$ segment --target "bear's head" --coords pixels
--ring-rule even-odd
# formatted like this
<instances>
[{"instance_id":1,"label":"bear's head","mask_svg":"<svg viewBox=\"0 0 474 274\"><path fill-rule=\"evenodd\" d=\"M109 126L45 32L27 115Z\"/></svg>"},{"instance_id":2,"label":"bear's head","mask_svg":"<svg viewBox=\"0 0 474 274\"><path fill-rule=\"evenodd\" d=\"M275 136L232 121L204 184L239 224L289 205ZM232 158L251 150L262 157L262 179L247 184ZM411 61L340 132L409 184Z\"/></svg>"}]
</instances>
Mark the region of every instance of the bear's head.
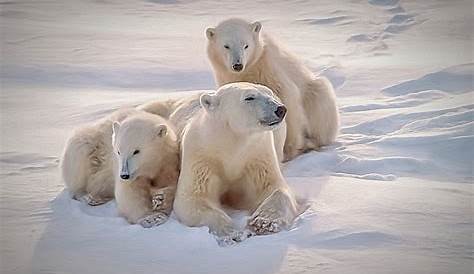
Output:
<instances>
[{"instance_id":1,"label":"bear's head","mask_svg":"<svg viewBox=\"0 0 474 274\"><path fill-rule=\"evenodd\" d=\"M149 163L156 161L161 150L167 143L166 139L168 134L168 127L151 114L139 114L127 118L120 123L116 121L113 124L112 144L116 160L119 178L124 181L133 181L141 173L141 169L146 170L149 165L157 163Z\"/></svg>"},{"instance_id":2,"label":"bear's head","mask_svg":"<svg viewBox=\"0 0 474 274\"><path fill-rule=\"evenodd\" d=\"M234 73L240 73L253 64L260 56L263 49L263 45L260 39L260 33L262 26L260 22L249 23L241 19L230 19L220 23L216 28L207 28L206 33L208 40L208 53L211 60L222 66L227 70Z\"/></svg>"},{"instance_id":3,"label":"bear's head","mask_svg":"<svg viewBox=\"0 0 474 274\"><path fill-rule=\"evenodd\" d=\"M221 87L214 93L206 93L200 96L200 101L201 105L209 115L213 115L215 118L225 122L231 130L237 133L242 134L272 130L278 127L284 119L286 112L286 108L268 87L261 85L244 82L229 83Z\"/></svg>"}]
</instances>

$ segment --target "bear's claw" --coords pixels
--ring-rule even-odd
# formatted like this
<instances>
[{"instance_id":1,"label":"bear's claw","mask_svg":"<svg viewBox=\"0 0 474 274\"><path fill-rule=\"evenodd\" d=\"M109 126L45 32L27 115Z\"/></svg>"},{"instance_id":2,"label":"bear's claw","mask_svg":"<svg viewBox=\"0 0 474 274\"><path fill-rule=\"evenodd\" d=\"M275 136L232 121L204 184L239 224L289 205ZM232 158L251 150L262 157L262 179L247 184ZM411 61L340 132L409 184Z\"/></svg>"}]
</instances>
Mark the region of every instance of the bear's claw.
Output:
<instances>
[{"instance_id":1,"label":"bear's claw","mask_svg":"<svg viewBox=\"0 0 474 274\"><path fill-rule=\"evenodd\" d=\"M231 246L243 241L251 236L251 234L249 231L245 230L246 231L236 231L228 235L224 236L215 236L217 241L218 245L222 247Z\"/></svg>"},{"instance_id":2,"label":"bear's claw","mask_svg":"<svg viewBox=\"0 0 474 274\"><path fill-rule=\"evenodd\" d=\"M91 206L98 206L106 203L111 199L96 198L89 194L84 196L79 200L85 201L84 202Z\"/></svg>"},{"instance_id":3,"label":"bear's claw","mask_svg":"<svg viewBox=\"0 0 474 274\"><path fill-rule=\"evenodd\" d=\"M248 224L249 230L256 234L257 235L266 235L279 232L286 226L286 222L282 219L280 218L270 219L264 216L257 215L257 216L252 219Z\"/></svg>"},{"instance_id":4,"label":"bear's claw","mask_svg":"<svg viewBox=\"0 0 474 274\"><path fill-rule=\"evenodd\" d=\"M163 193L161 193L152 196L152 210L157 211L155 210L159 210L162 205L163 205L164 199L165 198Z\"/></svg>"},{"instance_id":5,"label":"bear's claw","mask_svg":"<svg viewBox=\"0 0 474 274\"><path fill-rule=\"evenodd\" d=\"M166 222L169 216L162 212L159 212L154 214L146 216L140 219L137 223L141 225L142 227L147 228L151 228L151 227L160 225Z\"/></svg>"}]
</instances>

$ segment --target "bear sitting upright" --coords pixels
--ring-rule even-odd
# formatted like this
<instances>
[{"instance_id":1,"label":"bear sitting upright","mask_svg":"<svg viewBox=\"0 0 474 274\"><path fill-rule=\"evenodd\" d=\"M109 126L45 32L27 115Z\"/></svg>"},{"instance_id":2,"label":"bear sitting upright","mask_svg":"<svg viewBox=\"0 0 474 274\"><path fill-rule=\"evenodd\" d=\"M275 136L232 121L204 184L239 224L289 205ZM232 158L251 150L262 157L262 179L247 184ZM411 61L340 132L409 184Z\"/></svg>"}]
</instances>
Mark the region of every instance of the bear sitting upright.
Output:
<instances>
[{"instance_id":1,"label":"bear sitting upright","mask_svg":"<svg viewBox=\"0 0 474 274\"><path fill-rule=\"evenodd\" d=\"M213 69L217 85L221 86L228 83L244 81L264 85L270 88L282 101L288 109L286 142L284 148L285 160L289 160L308 150L317 149L321 146L330 144L335 140L339 126L339 116L334 93L331 83L324 77L315 77L309 69L295 56L290 53L266 34L261 34L262 26L259 22L249 23L240 19L230 19L220 23L217 27L206 29L208 41L207 53Z\"/></svg>"},{"instance_id":2,"label":"bear sitting upright","mask_svg":"<svg viewBox=\"0 0 474 274\"><path fill-rule=\"evenodd\" d=\"M155 226L165 222L168 218L171 212L174 199L179 172L179 150L176 135L164 119L159 116L143 112L138 115L131 116L122 121L113 123L113 144L115 159L115 196L119 213L125 217L130 223L137 223L145 227Z\"/></svg>"}]
</instances>

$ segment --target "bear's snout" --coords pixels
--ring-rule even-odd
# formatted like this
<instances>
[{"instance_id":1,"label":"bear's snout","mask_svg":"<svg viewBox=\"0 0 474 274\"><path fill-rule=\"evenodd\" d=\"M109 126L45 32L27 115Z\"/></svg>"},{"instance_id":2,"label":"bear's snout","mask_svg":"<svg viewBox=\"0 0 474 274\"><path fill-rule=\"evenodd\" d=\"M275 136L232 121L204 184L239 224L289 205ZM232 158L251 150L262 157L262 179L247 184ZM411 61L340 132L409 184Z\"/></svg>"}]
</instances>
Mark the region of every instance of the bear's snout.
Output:
<instances>
[{"instance_id":1,"label":"bear's snout","mask_svg":"<svg viewBox=\"0 0 474 274\"><path fill-rule=\"evenodd\" d=\"M287 111L286 107L282 105L283 106L278 106L275 112L275 114L278 118L283 119Z\"/></svg>"},{"instance_id":2,"label":"bear's snout","mask_svg":"<svg viewBox=\"0 0 474 274\"><path fill-rule=\"evenodd\" d=\"M239 72L243 69L243 64L239 63L235 63L237 64L233 64L232 67L233 70Z\"/></svg>"}]
</instances>

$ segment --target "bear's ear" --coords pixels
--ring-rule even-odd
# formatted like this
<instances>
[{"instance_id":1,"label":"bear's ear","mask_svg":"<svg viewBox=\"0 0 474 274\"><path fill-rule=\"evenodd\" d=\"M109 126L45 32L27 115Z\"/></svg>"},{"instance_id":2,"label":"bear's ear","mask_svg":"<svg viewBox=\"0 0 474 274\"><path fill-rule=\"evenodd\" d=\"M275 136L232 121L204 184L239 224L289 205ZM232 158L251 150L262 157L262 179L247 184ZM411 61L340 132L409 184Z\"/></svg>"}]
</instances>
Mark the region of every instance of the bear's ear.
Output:
<instances>
[{"instance_id":1,"label":"bear's ear","mask_svg":"<svg viewBox=\"0 0 474 274\"><path fill-rule=\"evenodd\" d=\"M214 110L218 105L218 100L217 96L213 93L208 93L206 94L202 94L200 98L200 103L205 110L209 112Z\"/></svg>"},{"instance_id":2,"label":"bear's ear","mask_svg":"<svg viewBox=\"0 0 474 274\"><path fill-rule=\"evenodd\" d=\"M167 132L167 130L168 130L166 125L162 124L161 124L156 127L155 132L156 136L161 137L162 137L166 136Z\"/></svg>"},{"instance_id":3,"label":"bear's ear","mask_svg":"<svg viewBox=\"0 0 474 274\"><path fill-rule=\"evenodd\" d=\"M206 35L209 40L213 40L215 37L216 33L215 28L207 28L206 33Z\"/></svg>"},{"instance_id":4,"label":"bear's ear","mask_svg":"<svg viewBox=\"0 0 474 274\"><path fill-rule=\"evenodd\" d=\"M259 33L262 27L261 23L257 21L253 23L252 22L251 26L252 30L256 33Z\"/></svg>"}]
</instances>

